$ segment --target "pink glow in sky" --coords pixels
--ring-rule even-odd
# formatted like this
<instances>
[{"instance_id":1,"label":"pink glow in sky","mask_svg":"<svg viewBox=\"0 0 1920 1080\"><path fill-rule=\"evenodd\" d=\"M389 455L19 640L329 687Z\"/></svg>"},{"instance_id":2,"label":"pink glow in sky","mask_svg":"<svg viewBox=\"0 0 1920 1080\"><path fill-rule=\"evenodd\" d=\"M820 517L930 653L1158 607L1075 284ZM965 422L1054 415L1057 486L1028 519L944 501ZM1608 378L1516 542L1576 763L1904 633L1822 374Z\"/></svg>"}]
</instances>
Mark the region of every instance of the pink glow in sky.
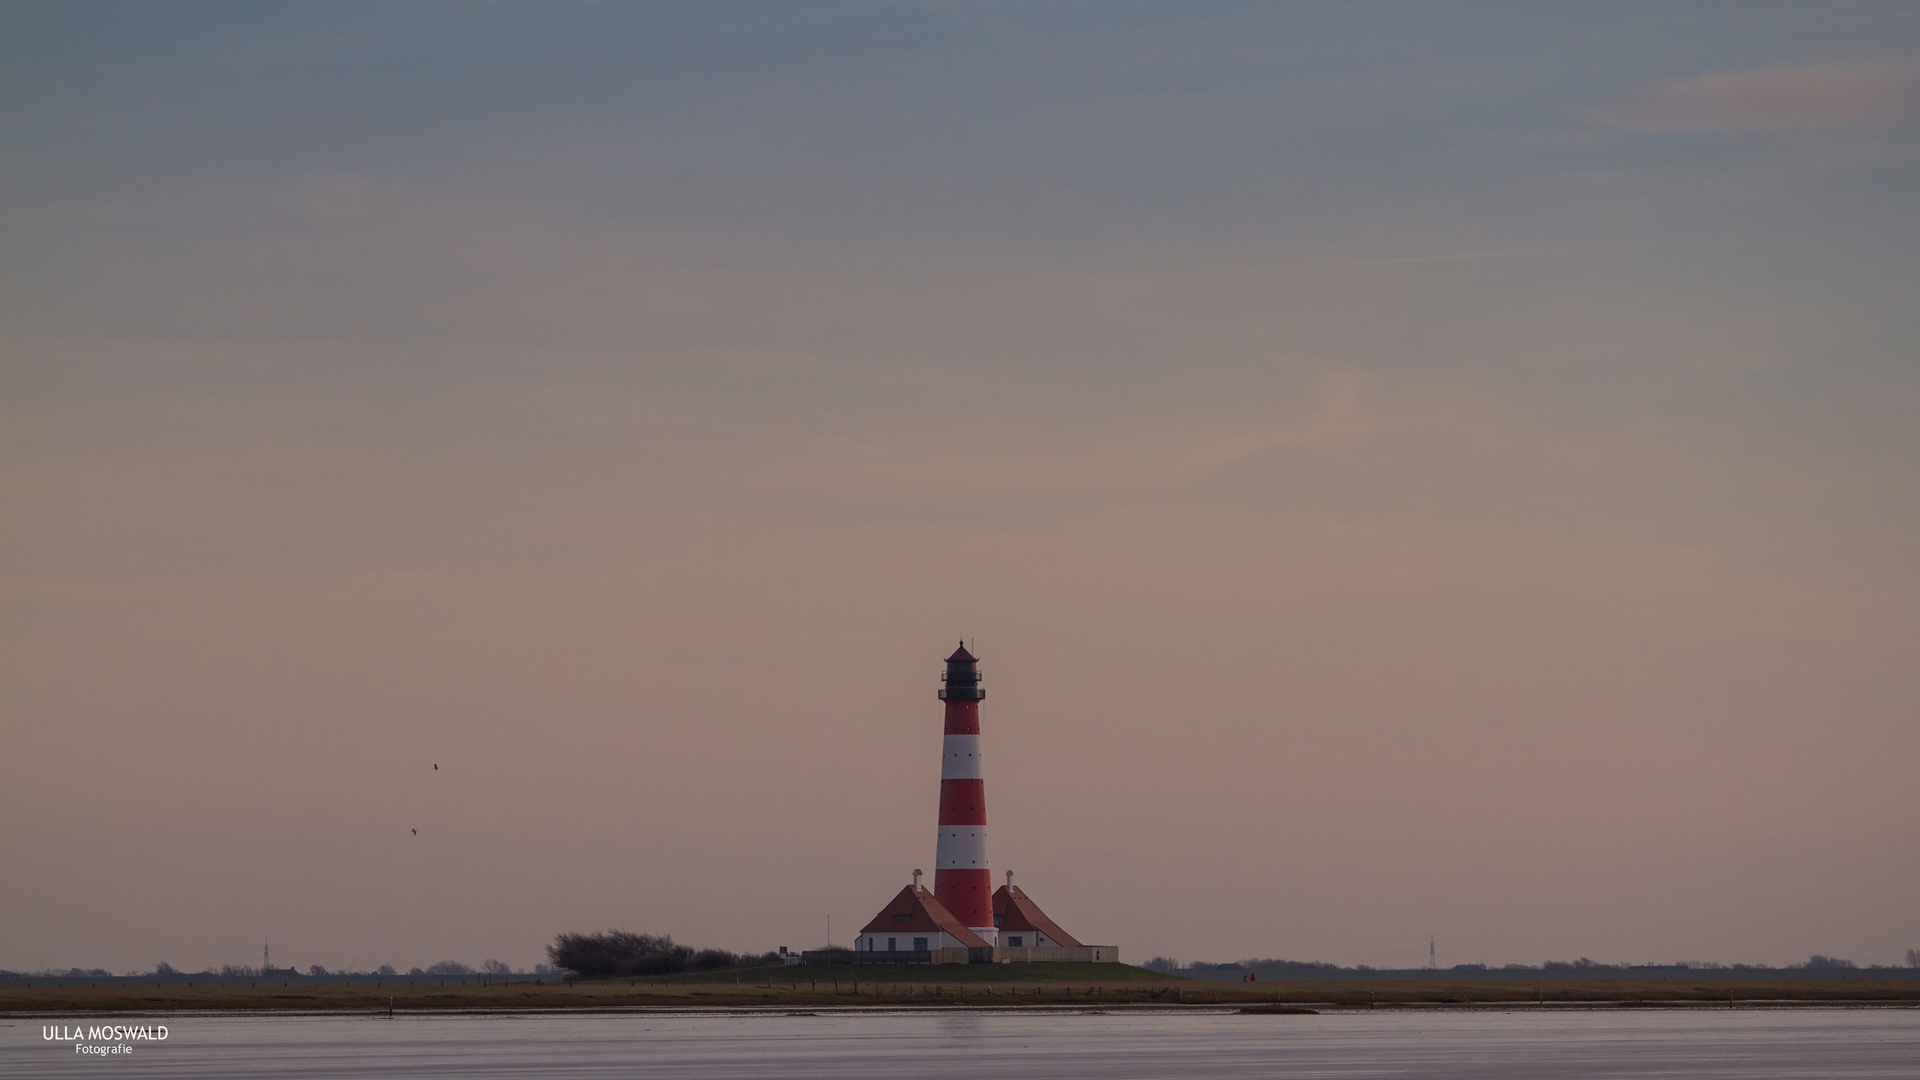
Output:
<instances>
[{"instance_id":1,"label":"pink glow in sky","mask_svg":"<svg viewBox=\"0 0 1920 1080\"><path fill-rule=\"evenodd\" d=\"M1071 932L1139 959L1269 956L1383 966L1466 962L1899 960L1920 942L1920 319L1920 128L1903 99L1920 25L1907 8L1738 6L1635 19L1573 9L1388 7L628 9L120 9L110 22L61 4L9 17L0 93L0 823L0 968L246 964L271 937L276 961L339 967L495 958L530 966L555 932L620 927L740 950L843 941L932 857L940 742L939 661L964 634L983 658L989 855Z\"/></svg>"}]
</instances>

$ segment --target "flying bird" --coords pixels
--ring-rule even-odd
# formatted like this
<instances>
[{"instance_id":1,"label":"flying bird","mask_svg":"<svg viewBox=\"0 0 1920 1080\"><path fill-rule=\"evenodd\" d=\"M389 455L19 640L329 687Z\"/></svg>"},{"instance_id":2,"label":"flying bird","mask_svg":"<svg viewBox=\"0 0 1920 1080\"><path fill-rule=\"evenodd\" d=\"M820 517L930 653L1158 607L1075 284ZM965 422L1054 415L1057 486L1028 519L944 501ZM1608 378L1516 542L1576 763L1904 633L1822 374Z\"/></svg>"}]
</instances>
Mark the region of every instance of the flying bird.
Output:
<instances>
[{"instance_id":1,"label":"flying bird","mask_svg":"<svg viewBox=\"0 0 1920 1080\"><path fill-rule=\"evenodd\" d=\"M436 772L438 770L438 766L436 762L433 766L433 768Z\"/></svg>"},{"instance_id":2,"label":"flying bird","mask_svg":"<svg viewBox=\"0 0 1920 1080\"><path fill-rule=\"evenodd\" d=\"M412 834L417 836L417 832L418 832L417 828L415 828L411 830Z\"/></svg>"}]
</instances>

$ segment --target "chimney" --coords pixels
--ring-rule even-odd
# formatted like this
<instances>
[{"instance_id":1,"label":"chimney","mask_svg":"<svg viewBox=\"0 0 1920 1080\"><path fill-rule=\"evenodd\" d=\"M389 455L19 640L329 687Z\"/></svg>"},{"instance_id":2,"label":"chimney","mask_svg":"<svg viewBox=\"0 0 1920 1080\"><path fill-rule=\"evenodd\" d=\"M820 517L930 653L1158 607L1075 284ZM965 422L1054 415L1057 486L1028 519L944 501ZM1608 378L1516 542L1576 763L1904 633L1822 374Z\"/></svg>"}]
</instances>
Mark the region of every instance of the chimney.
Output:
<instances>
[{"instance_id":1,"label":"chimney","mask_svg":"<svg viewBox=\"0 0 1920 1080\"><path fill-rule=\"evenodd\" d=\"M913 879L913 887L916 892L921 890L920 880L924 871L920 869L916 869L912 871Z\"/></svg>"}]
</instances>

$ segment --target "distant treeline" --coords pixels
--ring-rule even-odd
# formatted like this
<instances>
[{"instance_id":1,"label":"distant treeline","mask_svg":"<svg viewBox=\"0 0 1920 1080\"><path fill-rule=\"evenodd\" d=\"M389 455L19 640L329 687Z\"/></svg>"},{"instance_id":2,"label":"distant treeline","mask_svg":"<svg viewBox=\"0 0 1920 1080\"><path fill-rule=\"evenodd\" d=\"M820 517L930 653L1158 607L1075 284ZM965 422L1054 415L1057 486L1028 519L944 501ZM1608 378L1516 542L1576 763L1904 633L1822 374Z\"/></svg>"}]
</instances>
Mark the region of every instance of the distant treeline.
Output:
<instances>
[{"instance_id":1,"label":"distant treeline","mask_svg":"<svg viewBox=\"0 0 1920 1080\"><path fill-rule=\"evenodd\" d=\"M654 975L772 965L780 962L777 953L738 954L715 948L696 949L676 943L668 936L612 930L594 934L560 933L546 951L555 967L588 978Z\"/></svg>"},{"instance_id":2,"label":"distant treeline","mask_svg":"<svg viewBox=\"0 0 1920 1080\"><path fill-rule=\"evenodd\" d=\"M1270 958L1257 958L1221 963L1198 961L1183 963L1169 956L1155 956L1143 964L1147 969L1169 973L1180 973L1199 978L1236 977L1255 972L1259 977L1324 976L1342 972L1365 973L1386 970L1428 970L1424 968L1384 969L1368 965L1345 967L1323 962L1307 962ZM1497 968L1478 963L1454 965L1448 971L1477 972L1490 970L1564 972L1594 971L1624 971L1640 968L1743 971L1860 969L1854 961L1815 954L1808 961L1779 968L1762 964L1726 964L1710 961L1677 961L1669 965L1607 964L1583 957L1572 961L1547 960L1538 965L1510 964ZM1920 950L1908 950L1906 967L1920 969ZM1885 965L1871 965L1869 969L1887 970Z\"/></svg>"},{"instance_id":3,"label":"distant treeline","mask_svg":"<svg viewBox=\"0 0 1920 1080\"><path fill-rule=\"evenodd\" d=\"M401 974L394 966L385 964L371 970L340 968L330 969L318 964L309 965L304 972L296 968L261 967L238 965L222 965L195 971L184 971L162 960L152 971L131 971L123 973L125 977L153 977L157 978L199 976L230 979L298 976L395 977ZM545 964L535 965L531 972L517 972L509 965L497 959L487 959L477 968L457 961L445 960L423 968L415 966L404 974L415 977L486 975L545 974L553 971ZM24 973L0 969L0 977L77 978L104 978L121 977L105 969L43 969Z\"/></svg>"},{"instance_id":4,"label":"distant treeline","mask_svg":"<svg viewBox=\"0 0 1920 1080\"><path fill-rule=\"evenodd\" d=\"M1151 970L1171 973L1186 972L1195 974L1244 972L1256 970L1264 974L1270 972L1278 974L1322 974L1344 970L1334 964L1321 962L1306 962L1269 958L1220 963L1197 961L1184 964L1170 957L1157 956L1147 961L1143 966Z\"/></svg>"}]
</instances>

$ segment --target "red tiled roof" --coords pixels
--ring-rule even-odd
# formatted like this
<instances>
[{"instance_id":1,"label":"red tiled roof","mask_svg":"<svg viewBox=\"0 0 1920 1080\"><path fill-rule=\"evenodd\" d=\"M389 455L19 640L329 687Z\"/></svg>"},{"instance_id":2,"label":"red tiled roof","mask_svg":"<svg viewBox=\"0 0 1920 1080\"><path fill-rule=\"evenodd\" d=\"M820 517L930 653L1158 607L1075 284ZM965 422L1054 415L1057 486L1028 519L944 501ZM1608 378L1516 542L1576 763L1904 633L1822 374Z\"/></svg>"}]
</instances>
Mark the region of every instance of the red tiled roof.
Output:
<instances>
[{"instance_id":1,"label":"red tiled roof","mask_svg":"<svg viewBox=\"0 0 1920 1080\"><path fill-rule=\"evenodd\" d=\"M996 924L1003 934L1007 932L1038 931L1059 945L1078 948L1082 943L1064 931L1017 887L1004 885L993 894L992 903Z\"/></svg>"},{"instance_id":2,"label":"red tiled roof","mask_svg":"<svg viewBox=\"0 0 1920 1080\"><path fill-rule=\"evenodd\" d=\"M927 890L909 885L903 888L859 933L866 934L890 933L894 934L944 932L968 947L986 947L988 943L966 927Z\"/></svg>"}]
</instances>

